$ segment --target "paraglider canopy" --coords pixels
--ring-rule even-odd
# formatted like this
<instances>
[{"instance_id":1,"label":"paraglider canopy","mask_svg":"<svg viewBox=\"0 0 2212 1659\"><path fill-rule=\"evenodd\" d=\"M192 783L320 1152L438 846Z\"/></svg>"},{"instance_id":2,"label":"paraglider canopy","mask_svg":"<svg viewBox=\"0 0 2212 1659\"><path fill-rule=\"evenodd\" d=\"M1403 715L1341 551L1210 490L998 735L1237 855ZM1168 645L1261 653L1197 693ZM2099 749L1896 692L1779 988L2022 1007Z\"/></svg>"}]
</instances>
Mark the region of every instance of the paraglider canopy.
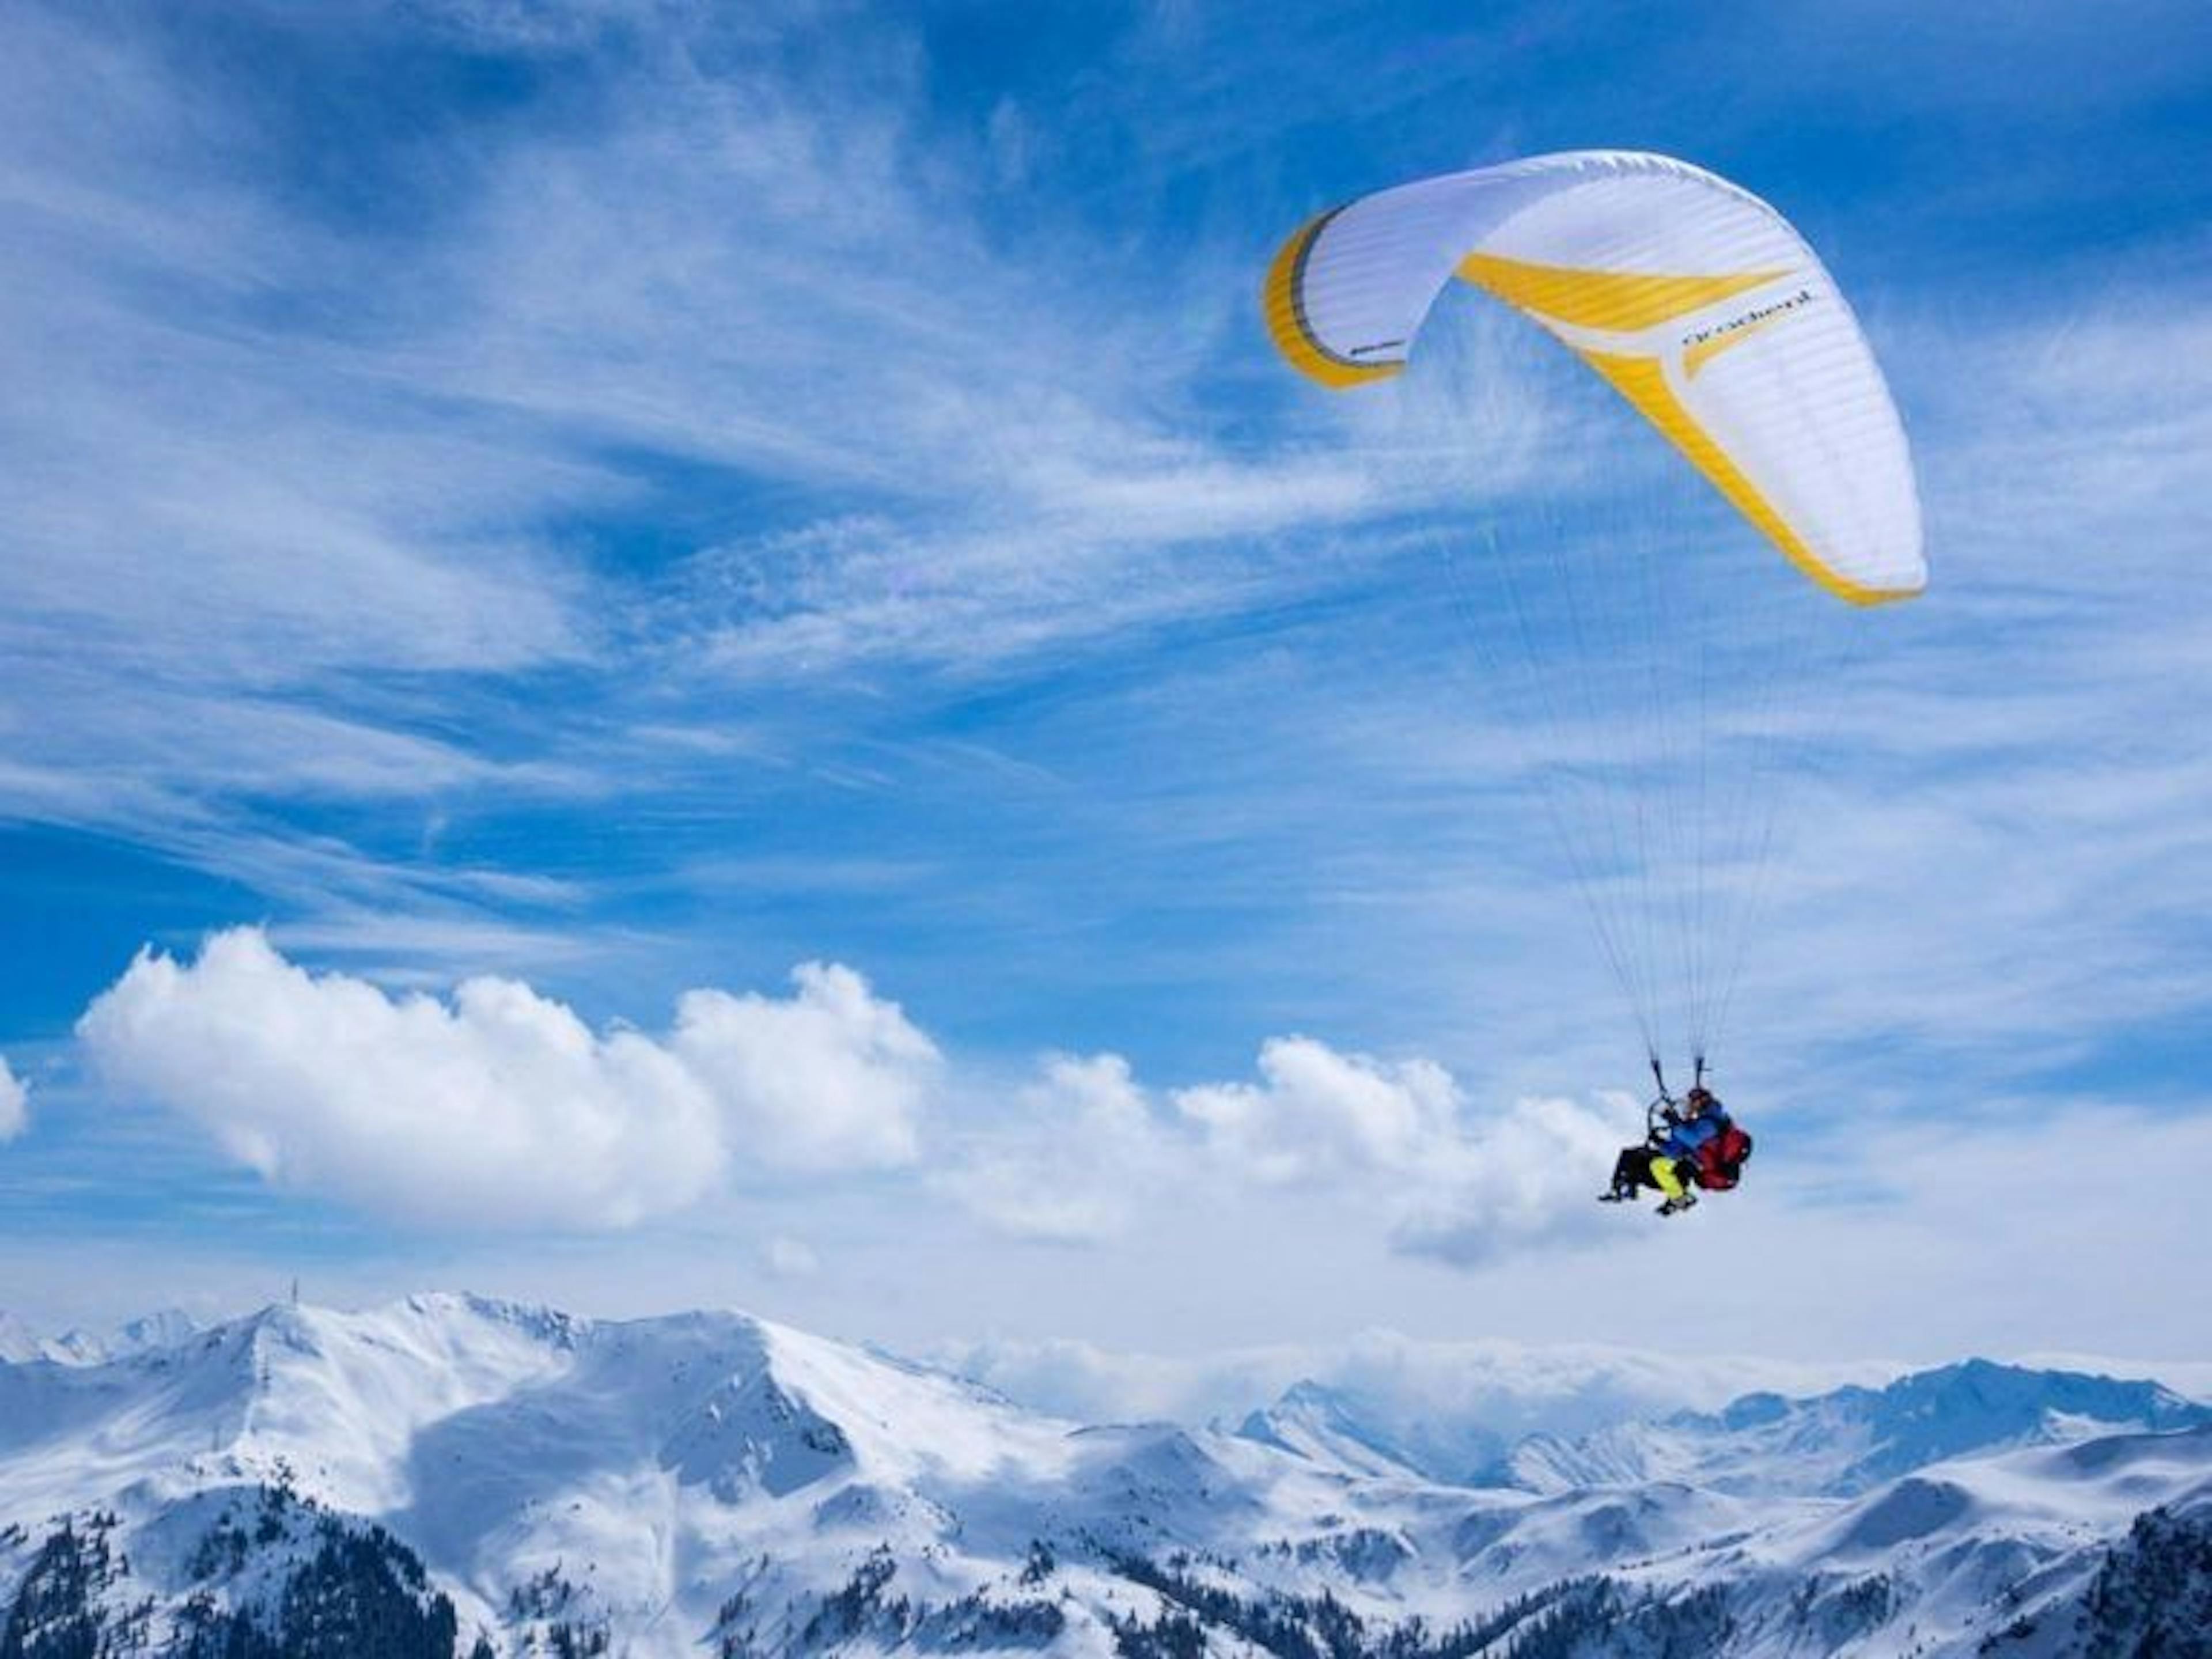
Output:
<instances>
[{"instance_id":1,"label":"paraglider canopy","mask_svg":"<svg viewBox=\"0 0 2212 1659\"><path fill-rule=\"evenodd\" d=\"M1455 274L1542 325L1602 375L1799 569L1836 597L1864 605L1912 597L1926 585L1919 504L1904 433L1879 368L1850 310L1813 250L1771 207L1737 186L1686 163L1650 154L1584 151L1549 155L1410 183L1361 198L1311 220L1284 245L1266 284L1266 318L1278 348L1303 373L1330 387L1354 387L1400 372L1442 287Z\"/></svg>"}]
</instances>

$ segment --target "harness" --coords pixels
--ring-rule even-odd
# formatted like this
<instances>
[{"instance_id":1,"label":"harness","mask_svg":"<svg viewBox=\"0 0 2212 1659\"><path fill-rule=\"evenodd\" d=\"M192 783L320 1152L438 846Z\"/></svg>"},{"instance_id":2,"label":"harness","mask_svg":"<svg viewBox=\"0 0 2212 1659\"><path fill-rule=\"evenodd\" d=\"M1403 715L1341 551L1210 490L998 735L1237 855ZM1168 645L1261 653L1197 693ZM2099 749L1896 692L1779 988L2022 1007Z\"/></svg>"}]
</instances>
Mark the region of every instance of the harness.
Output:
<instances>
[{"instance_id":1,"label":"harness","mask_svg":"<svg viewBox=\"0 0 2212 1659\"><path fill-rule=\"evenodd\" d=\"M1686 1164L1686 1173L1700 1188L1725 1191L1739 1184L1742 1164L1750 1158L1753 1145L1753 1138L1716 1102L1722 1121L1720 1130L1696 1148L1691 1159L1676 1161ZM1653 1055L1650 1063L1659 1093L1647 1105L1647 1142L1656 1149L1663 1145L1680 1120L1677 1109L1680 1103L1668 1088L1660 1060ZM1707 1066L1704 1055L1696 1056L1693 1089L1702 1088Z\"/></svg>"}]
</instances>

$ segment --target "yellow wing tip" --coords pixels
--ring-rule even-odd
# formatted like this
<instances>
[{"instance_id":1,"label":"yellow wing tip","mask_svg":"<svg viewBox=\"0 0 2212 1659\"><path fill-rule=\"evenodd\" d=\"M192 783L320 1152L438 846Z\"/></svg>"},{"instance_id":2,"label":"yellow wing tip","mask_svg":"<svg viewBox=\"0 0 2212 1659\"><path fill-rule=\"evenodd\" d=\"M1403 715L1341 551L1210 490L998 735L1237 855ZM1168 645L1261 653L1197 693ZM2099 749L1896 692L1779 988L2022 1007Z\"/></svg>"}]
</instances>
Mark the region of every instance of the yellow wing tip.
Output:
<instances>
[{"instance_id":1,"label":"yellow wing tip","mask_svg":"<svg viewBox=\"0 0 2212 1659\"><path fill-rule=\"evenodd\" d=\"M1905 603L1922 597L1926 592L1927 582L1923 580L1914 586L1900 588L1874 588L1858 587L1842 595L1854 604L1865 607Z\"/></svg>"},{"instance_id":2,"label":"yellow wing tip","mask_svg":"<svg viewBox=\"0 0 2212 1659\"><path fill-rule=\"evenodd\" d=\"M1319 234L1338 210L1332 210L1312 219L1285 241L1272 264L1263 290L1261 308L1269 335L1279 353L1294 368L1315 381L1334 389L1345 389L1389 378L1403 371L1401 362L1364 363L1349 361L1330 352L1316 336L1306 318L1298 291L1306 258Z\"/></svg>"}]
</instances>

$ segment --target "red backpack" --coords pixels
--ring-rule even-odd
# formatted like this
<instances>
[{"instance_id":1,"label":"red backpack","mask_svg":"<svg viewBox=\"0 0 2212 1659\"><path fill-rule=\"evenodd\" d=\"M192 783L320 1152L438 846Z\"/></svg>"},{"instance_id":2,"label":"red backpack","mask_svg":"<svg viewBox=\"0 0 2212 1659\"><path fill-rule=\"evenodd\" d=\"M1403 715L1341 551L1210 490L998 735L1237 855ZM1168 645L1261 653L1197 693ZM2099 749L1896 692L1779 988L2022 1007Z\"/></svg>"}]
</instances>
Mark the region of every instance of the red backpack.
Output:
<instances>
[{"instance_id":1,"label":"red backpack","mask_svg":"<svg viewBox=\"0 0 2212 1659\"><path fill-rule=\"evenodd\" d=\"M1733 1188L1740 1181L1741 1167L1752 1153L1753 1138L1731 1121L1725 1123L1719 1133L1698 1149L1694 1173L1698 1186L1712 1191Z\"/></svg>"}]
</instances>

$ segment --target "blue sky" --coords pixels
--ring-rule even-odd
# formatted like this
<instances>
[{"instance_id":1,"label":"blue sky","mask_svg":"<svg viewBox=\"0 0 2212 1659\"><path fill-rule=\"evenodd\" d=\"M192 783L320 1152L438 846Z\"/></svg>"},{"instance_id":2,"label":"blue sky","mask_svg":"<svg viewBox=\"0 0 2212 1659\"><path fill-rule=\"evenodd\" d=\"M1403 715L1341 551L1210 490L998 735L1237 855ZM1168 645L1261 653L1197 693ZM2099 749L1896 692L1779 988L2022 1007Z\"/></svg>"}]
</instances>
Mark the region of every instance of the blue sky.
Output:
<instances>
[{"instance_id":1,"label":"blue sky","mask_svg":"<svg viewBox=\"0 0 2212 1659\"><path fill-rule=\"evenodd\" d=\"M2212 46L2190 6L956 6L415 3L32 4L0 17L0 1304L52 1322L265 1300L297 1276L333 1302L451 1284L617 1312L714 1302L887 1342L1065 1338L1159 1352L1396 1331L1832 1358L2052 1351L2201 1360L2212 1332L2160 1263L2201 1256L2212 927L2212 773L2194 736L2212 689L2212 612L2197 567L2212 491ZM1643 1058L1483 684L1447 569L1474 525L1604 526L1589 448L1638 438L1544 342L1457 301L1403 383L1352 408L1282 368L1254 299L1279 239L1320 207L1403 179L1562 148L1674 153L1775 202L1823 253L1869 330L1916 444L1935 585L1862 653L1749 957L1722 1076L1763 1147L1754 1184L1672 1231L1588 1204L1636 1107ZM1728 1261L1735 1289L1692 1310L1645 1302L1656 1275Z\"/></svg>"}]
</instances>

